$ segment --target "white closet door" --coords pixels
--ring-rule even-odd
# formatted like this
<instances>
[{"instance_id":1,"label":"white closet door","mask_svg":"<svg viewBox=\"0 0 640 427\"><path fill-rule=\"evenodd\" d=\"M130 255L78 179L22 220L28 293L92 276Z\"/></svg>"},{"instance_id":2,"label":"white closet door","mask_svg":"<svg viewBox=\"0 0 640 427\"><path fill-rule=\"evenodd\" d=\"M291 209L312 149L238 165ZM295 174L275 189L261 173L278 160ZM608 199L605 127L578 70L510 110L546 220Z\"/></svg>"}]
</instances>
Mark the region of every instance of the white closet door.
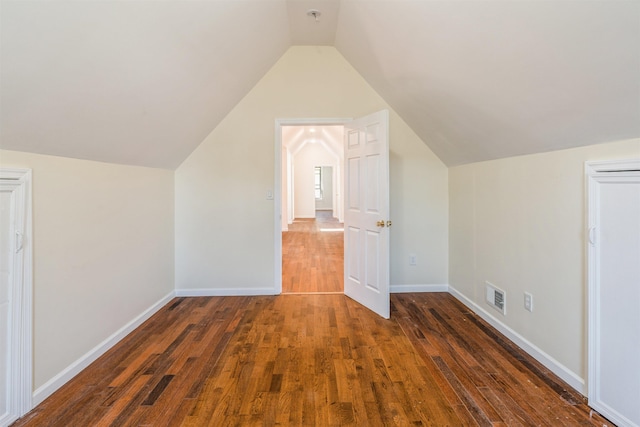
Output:
<instances>
[{"instance_id":1,"label":"white closet door","mask_svg":"<svg viewBox=\"0 0 640 427\"><path fill-rule=\"evenodd\" d=\"M8 426L31 409L32 397L32 322L32 288L31 273L32 269L30 240L31 236L30 220L31 216L30 190L31 186L31 171L22 169L0 168L0 427Z\"/></svg>"},{"instance_id":2,"label":"white closet door","mask_svg":"<svg viewBox=\"0 0 640 427\"><path fill-rule=\"evenodd\" d=\"M591 406L620 426L640 426L640 171L603 172L590 176L589 195L590 199L589 298L590 339L589 344L589 402Z\"/></svg>"},{"instance_id":3,"label":"white closet door","mask_svg":"<svg viewBox=\"0 0 640 427\"><path fill-rule=\"evenodd\" d=\"M9 369L11 341L10 331L11 323L11 311L12 280L11 273L13 262L13 249L12 244L14 231L13 226L12 210L13 204L13 193L10 191L4 191L0 190L0 421L9 416L10 403L9 398Z\"/></svg>"}]
</instances>

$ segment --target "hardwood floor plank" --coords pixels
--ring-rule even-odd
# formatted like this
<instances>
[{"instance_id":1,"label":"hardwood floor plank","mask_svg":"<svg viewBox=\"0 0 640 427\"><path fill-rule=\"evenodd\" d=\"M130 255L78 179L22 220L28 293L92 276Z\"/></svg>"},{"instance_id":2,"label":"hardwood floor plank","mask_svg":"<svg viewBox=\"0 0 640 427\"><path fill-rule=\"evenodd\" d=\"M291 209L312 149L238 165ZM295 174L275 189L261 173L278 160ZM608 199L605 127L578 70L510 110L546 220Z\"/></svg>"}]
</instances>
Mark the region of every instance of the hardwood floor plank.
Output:
<instances>
[{"instance_id":1,"label":"hardwood floor plank","mask_svg":"<svg viewBox=\"0 0 640 427\"><path fill-rule=\"evenodd\" d=\"M283 293L343 293L343 283L343 224L332 217L330 211L317 211L315 219L295 219L293 223L289 225L289 230L282 233L282 279Z\"/></svg>"},{"instance_id":2,"label":"hardwood floor plank","mask_svg":"<svg viewBox=\"0 0 640 427\"><path fill-rule=\"evenodd\" d=\"M175 375L164 375L161 379L156 385L146 398L141 404L143 406L150 406L154 404L158 398L166 388L173 379Z\"/></svg>"}]
</instances>

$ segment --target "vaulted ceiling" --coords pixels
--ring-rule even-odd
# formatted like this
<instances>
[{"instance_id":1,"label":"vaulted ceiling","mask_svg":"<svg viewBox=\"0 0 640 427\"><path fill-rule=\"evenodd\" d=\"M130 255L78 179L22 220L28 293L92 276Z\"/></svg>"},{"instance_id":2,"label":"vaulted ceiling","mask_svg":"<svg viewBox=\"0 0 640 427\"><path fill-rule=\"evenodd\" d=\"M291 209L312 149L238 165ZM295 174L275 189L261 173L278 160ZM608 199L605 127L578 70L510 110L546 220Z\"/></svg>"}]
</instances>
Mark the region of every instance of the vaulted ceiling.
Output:
<instances>
[{"instance_id":1,"label":"vaulted ceiling","mask_svg":"<svg viewBox=\"0 0 640 427\"><path fill-rule=\"evenodd\" d=\"M282 126L282 145L288 149L290 153L294 156L304 148L308 144L319 144L338 161L343 157L343 139L344 131L343 126L327 125L321 126Z\"/></svg>"},{"instance_id":2,"label":"vaulted ceiling","mask_svg":"<svg viewBox=\"0 0 640 427\"><path fill-rule=\"evenodd\" d=\"M0 121L0 148L171 169L177 167L255 84L291 45L333 45L446 164L450 165L640 137L640 1L535 1L283 0L140 1L0 1ZM318 22L306 12L313 7L321 12Z\"/></svg>"}]
</instances>

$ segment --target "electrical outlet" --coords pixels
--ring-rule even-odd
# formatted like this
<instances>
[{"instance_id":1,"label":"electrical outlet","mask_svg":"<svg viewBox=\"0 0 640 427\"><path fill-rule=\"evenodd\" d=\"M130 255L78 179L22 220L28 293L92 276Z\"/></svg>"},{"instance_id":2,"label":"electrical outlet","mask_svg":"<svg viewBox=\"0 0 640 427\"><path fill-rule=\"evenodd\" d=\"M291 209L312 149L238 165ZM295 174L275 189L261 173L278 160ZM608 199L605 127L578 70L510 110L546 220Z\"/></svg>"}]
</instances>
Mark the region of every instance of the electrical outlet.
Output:
<instances>
[{"instance_id":1,"label":"electrical outlet","mask_svg":"<svg viewBox=\"0 0 640 427\"><path fill-rule=\"evenodd\" d=\"M409 265L413 266L417 265L417 258L415 254L410 254L409 257Z\"/></svg>"},{"instance_id":2,"label":"electrical outlet","mask_svg":"<svg viewBox=\"0 0 640 427\"><path fill-rule=\"evenodd\" d=\"M531 293L525 292L524 295L524 307L527 311L532 312L533 310L533 297Z\"/></svg>"}]
</instances>

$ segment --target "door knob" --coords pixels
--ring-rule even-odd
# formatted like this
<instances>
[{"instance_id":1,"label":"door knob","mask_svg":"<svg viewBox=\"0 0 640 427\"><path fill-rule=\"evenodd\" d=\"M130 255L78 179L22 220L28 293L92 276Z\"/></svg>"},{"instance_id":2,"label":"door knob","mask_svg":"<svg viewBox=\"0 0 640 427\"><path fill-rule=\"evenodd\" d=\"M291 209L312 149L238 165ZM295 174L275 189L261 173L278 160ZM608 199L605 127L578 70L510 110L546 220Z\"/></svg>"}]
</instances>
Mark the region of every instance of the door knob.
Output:
<instances>
[{"instance_id":1,"label":"door knob","mask_svg":"<svg viewBox=\"0 0 640 427\"><path fill-rule=\"evenodd\" d=\"M378 221L377 221L376 225L379 227L383 227L385 226L385 222L382 220Z\"/></svg>"},{"instance_id":2,"label":"door knob","mask_svg":"<svg viewBox=\"0 0 640 427\"><path fill-rule=\"evenodd\" d=\"M390 221L389 219L386 223L387 228L388 227L391 227L392 223L391 219Z\"/></svg>"}]
</instances>

